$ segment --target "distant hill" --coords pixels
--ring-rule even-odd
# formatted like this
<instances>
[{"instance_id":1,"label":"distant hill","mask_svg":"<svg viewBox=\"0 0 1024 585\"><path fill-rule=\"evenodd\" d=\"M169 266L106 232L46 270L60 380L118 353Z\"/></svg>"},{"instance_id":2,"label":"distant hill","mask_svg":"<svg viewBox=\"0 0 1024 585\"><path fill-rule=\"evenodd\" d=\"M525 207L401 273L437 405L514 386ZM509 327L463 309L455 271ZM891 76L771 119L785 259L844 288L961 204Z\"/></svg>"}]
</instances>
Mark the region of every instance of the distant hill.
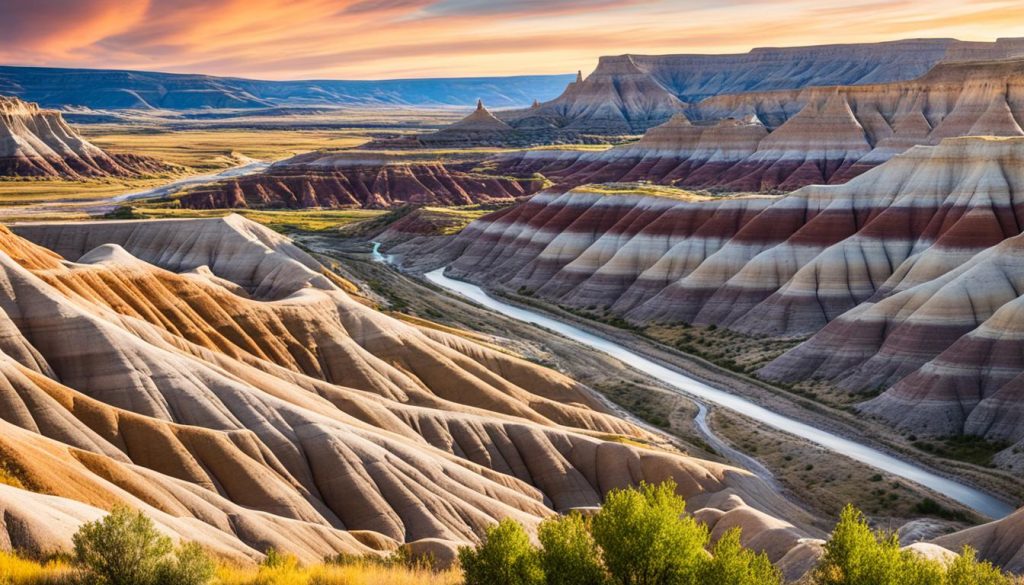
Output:
<instances>
[{"instance_id":1,"label":"distant hill","mask_svg":"<svg viewBox=\"0 0 1024 585\"><path fill-rule=\"evenodd\" d=\"M529 106L534 100L547 100L558 96L573 79L573 75L540 75L530 76L353 81L338 80L268 81L201 75L135 71L0 66L0 94L11 95L49 107L85 107L97 109L151 108L181 110L201 108L255 108L285 105L391 105L414 106L465 106L478 98L495 107Z\"/></svg>"}]
</instances>

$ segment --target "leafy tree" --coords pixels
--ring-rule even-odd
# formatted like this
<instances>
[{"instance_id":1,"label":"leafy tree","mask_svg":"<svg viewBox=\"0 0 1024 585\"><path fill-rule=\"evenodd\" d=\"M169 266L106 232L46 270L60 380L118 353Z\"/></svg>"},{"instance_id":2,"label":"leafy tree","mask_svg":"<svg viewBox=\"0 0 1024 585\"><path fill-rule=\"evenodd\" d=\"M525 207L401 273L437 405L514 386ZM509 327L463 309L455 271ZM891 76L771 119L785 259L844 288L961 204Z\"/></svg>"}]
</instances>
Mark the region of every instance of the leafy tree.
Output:
<instances>
[{"instance_id":1,"label":"leafy tree","mask_svg":"<svg viewBox=\"0 0 1024 585\"><path fill-rule=\"evenodd\" d=\"M607 579L600 557L600 552L590 532L589 522L578 513L573 513L566 516L544 521L538 528L538 537L542 547L539 553L539 561L545 575L545 585L603 585Z\"/></svg>"},{"instance_id":2,"label":"leafy tree","mask_svg":"<svg viewBox=\"0 0 1024 585\"><path fill-rule=\"evenodd\" d=\"M521 524L511 519L506 519L487 530L484 541L477 548L463 547L459 549L459 560L465 576L465 585L538 585L544 582L544 578L537 552L531 544L528 536Z\"/></svg>"},{"instance_id":3,"label":"leafy tree","mask_svg":"<svg viewBox=\"0 0 1024 585\"><path fill-rule=\"evenodd\" d=\"M706 526L689 517L684 517L685 501L675 493L676 484L670 481L659 485L641 484L640 489L614 490L609 493L602 509L595 517L592 524L593 538L602 549L604 561L613 582L622 585L696 585L707 557L708 532Z\"/></svg>"},{"instance_id":4,"label":"leafy tree","mask_svg":"<svg viewBox=\"0 0 1024 585\"><path fill-rule=\"evenodd\" d=\"M765 554L759 554L743 547L740 541L741 532L738 527L730 530L718 540L713 549L711 560L704 564L700 581L701 585L782 585L782 574L769 560Z\"/></svg>"},{"instance_id":5,"label":"leafy tree","mask_svg":"<svg viewBox=\"0 0 1024 585\"><path fill-rule=\"evenodd\" d=\"M976 557L976 550L966 545L960 555L948 566L946 580L947 585L1011 585L1014 581L999 569L988 562L979 562Z\"/></svg>"}]
</instances>

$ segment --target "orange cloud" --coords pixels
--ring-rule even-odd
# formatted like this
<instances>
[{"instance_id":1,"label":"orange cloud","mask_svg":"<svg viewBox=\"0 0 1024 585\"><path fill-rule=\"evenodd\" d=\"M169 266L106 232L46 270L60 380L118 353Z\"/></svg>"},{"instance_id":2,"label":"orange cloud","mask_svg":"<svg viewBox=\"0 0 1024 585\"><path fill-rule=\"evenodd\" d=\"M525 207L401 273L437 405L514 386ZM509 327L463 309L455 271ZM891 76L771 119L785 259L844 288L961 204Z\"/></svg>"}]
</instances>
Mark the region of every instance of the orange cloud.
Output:
<instances>
[{"instance_id":1,"label":"orange cloud","mask_svg":"<svg viewBox=\"0 0 1024 585\"><path fill-rule=\"evenodd\" d=\"M879 41L905 37L950 36L973 40L991 40L999 36L1024 36L1024 0L897 0L886 2L878 0L720 0L713 2L687 0L40 0L34 2L0 0L0 61L13 64L150 69L283 79L316 78L368 78L559 73L592 67L599 55L628 53L737 52L757 46Z\"/></svg>"}]
</instances>

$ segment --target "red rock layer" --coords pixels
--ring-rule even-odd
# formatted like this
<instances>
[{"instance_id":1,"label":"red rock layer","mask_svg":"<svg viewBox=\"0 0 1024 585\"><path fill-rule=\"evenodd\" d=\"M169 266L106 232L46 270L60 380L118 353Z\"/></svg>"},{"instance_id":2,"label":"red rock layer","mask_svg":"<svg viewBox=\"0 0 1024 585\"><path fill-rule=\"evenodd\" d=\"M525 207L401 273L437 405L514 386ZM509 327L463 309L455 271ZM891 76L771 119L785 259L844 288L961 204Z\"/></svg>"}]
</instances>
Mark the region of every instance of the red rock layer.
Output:
<instances>
[{"instance_id":1,"label":"red rock layer","mask_svg":"<svg viewBox=\"0 0 1024 585\"><path fill-rule=\"evenodd\" d=\"M490 176L469 171L466 167L471 165L438 161L395 160L368 152L347 154L329 153L310 153L274 165L265 172L223 182L188 192L180 198L182 206L196 209L259 207L281 208L344 207L387 208L397 205L465 205L496 200L508 200L534 193L544 185L540 180Z\"/></svg>"}]
</instances>

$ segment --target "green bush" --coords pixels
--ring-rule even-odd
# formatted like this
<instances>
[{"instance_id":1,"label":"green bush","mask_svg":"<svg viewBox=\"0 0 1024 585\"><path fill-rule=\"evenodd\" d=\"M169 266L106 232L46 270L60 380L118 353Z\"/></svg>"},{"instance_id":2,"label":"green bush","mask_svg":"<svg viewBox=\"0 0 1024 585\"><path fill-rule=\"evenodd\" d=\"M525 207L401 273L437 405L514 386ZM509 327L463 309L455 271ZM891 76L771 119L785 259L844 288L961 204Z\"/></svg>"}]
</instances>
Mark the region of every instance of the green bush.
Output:
<instances>
[{"instance_id":1,"label":"green bush","mask_svg":"<svg viewBox=\"0 0 1024 585\"><path fill-rule=\"evenodd\" d=\"M213 561L198 544L184 544L175 551L171 539L159 533L150 519L143 514L119 505L102 519L84 524L73 537L74 550L77 562L88 571L92 581L100 585L203 585L211 580L215 570Z\"/></svg>"},{"instance_id":2,"label":"green bush","mask_svg":"<svg viewBox=\"0 0 1024 585\"><path fill-rule=\"evenodd\" d=\"M965 546L961 554L948 566L946 582L947 585L1009 585L1014 581L1006 575L999 569L988 562L979 562L976 557L976 551L969 546Z\"/></svg>"},{"instance_id":3,"label":"green bush","mask_svg":"<svg viewBox=\"0 0 1024 585\"><path fill-rule=\"evenodd\" d=\"M566 516L544 521L538 529L538 538L541 544L539 559L545 578L546 585L603 585L607 580L600 556L600 552L590 532L589 522L577 512Z\"/></svg>"},{"instance_id":4,"label":"green bush","mask_svg":"<svg viewBox=\"0 0 1024 585\"><path fill-rule=\"evenodd\" d=\"M164 560L158 568L156 576L156 585L202 585L209 582L214 576L216 569L216 564L198 543L185 543L178 548L172 558Z\"/></svg>"},{"instance_id":5,"label":"green bush","mask_svg":"<svg viewBox=\"0 0 1024 585\"><path fill-rule=\"evenodd\" d=\"M873 532L861 512L849 505L842 512L841 517L825 547L825 554L814 574L814 584L820 585L1011 585L1015 581L988 563L977 562L973 549L967 548L947 566L938 561L926 559L911 551L902 550L896 535L883 532Z\"/></svg>"},{"instance_id":6,"label":"green bush","mask_svg":"<svg viewBox=\"0 0 1024 585\"><path fill-rule=\"evenodd\" d=\"M756 553L743 547L740 540L741 534L739 527L727 531L713 547L712 558L703 565L703 572L699 582L703 585L782 585L781 572L772 564L764 553Z\"/></svg>"},{"instance_id":7,"label":"green bush","mask_svg":"<svg viewBox=\"0 0 1024 585\"><path fill-rule=\"evenodd\" d=\"M522 525L511 519L506 519L487 530L483 543L476 548L462 547L459 551L459 559L465 578L465 585L538 585L544 583L537 552L531 544L529 538Z\"/></svg>"},{"instance_id":8,"label":"green bush","mask_svg":"<svg viewBox=\"0 0 1024 585\"><path fill-rule=\"evenodd\" d=\"M150 519L140 512L135 512L126 507L118 506L102 519L84 524L73 537L74 549L78 562L92 572L99 583L111 585L140 585L154 583L161 565L173 549L172 541L158 532Z\"/></svg>"},{"instance_id":9,"label":"green bush","mask_svg":"<svg viewBox=\"0 0 1024 585\"><path fill-rule=\"evenodd\" d=\"M690 517L684 517L685 501L675 493L676 484L670 481L659 485L641 484L639 489L614 490L609 493L601 510L593 519L592 530L594 539L601 548L605 565L614 583L622 585L697 585L708 555L705 549L709 538L707 527Z\"/></svg>"}]
</instances>

